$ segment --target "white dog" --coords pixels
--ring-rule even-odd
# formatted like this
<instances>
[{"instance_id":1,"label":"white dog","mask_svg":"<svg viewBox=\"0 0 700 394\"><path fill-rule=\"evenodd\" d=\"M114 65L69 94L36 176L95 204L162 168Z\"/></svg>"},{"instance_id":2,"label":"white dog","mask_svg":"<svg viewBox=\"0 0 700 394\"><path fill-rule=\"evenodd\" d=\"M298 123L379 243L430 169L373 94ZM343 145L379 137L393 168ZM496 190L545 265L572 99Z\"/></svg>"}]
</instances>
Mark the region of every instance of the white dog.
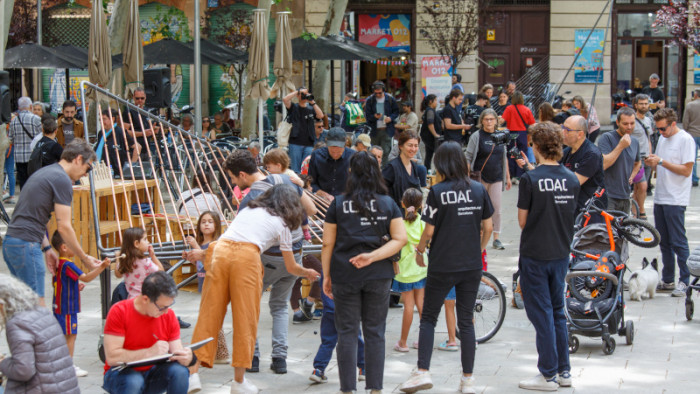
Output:
<instances>
[{"instance_id":1,"label":"white dog","mask_svg":"<svg viewBox=\"0 0 700 394\"><path fill-rule=\"evenodd\" d=\"M657 259L654 259L650 264L645 257L642 263L642 269L633 272L630 277L629 282L629 287L630 299L640 301L642 300L642 295L648 292L649 298L654 298L657 285L659 281L658 266Z\"/></svg>"}]
</instances>

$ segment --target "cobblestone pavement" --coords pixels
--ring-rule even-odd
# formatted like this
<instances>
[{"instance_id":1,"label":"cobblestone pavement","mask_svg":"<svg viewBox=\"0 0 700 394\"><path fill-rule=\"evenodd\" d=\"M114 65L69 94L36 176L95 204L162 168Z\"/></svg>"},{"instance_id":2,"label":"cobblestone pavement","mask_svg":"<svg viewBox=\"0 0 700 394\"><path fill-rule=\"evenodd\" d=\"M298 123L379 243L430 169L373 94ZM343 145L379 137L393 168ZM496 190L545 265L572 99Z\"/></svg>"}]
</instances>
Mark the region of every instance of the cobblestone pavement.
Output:
<instances>
[{"instance_id":1,"label":"cobblestone pavement","mask_svg":"<svg viewBox=\"0 0 700 394\"><path fill-rule=\"evenodd\" d=\"M568 393L683 393L697 391L697 360L694 349L700 342L700 315L693 321L686 321L684 299L671 297L669 293L660 293L656 298L640 302L628 301L625 313L628 320L633 321L636 329L634 344L627 346L623 337L616 336L617 348L612 356L603 355L600 339L582 337L579 351L571 356L573 388L559 390ZM478 347L475 366L477 393L526 392L517 388L519 380L536 375L535 333L524 312L509 306L503 327L492 340ZM276 375L269 368L271 320L265 294L263 301L259 330L262 352L261 373L247 375L265 393L335 393L339 387L337 365L333 359L327 370L329 383L318 385L311 384L307 377L312 371L312 361L320 341L318 320L297 325L290 322L288 368L287 375ZM99 361L96 350L102 323L100 313L99 282L93 281L84 290L75 355L76 364L90 373L79 381L83 393L101 393L103 363ZM505 194L503 201L504 230L501 238L507 248L503 251L488 250L489 270L510 287L511 275L515 271L520 230L517 224L515 204L518 190L516 186ZM417 360L416 349L404 354L391 350L400 333L402 309L389 309L386 337L386 361L384 375L384 392L398 392L398 387L409 375ZM431 367L435 388L430 392L441 393L456 392L459 384L460 362L459 352L444 352L435 350ZM202 369L201 376L204 393L228 393L233 375L231 366L218 365L211 369ZM687 209L686 224L691 250L700 244L700 189L693 187L692 206ZM200 297L197 293L181 292L174 309L185 321L196 323ZM641 257L661 257L658 248L648 250L632 246L629 263L632 269L641 268ZM446 338L446 327L441 315L436 336L436 345ZM418 316L416 312L408 343L418 339ZM228 314L224 327L229 345L231 340L231 318ZM182 330L183 341L188 344L193 329ZM646 205L652 223L652 206L649 200ZM7 350L4 334L0 339L0 346ZM0 272L8 272L5 264L0 264ZM50 289L50 277L46 276L47 289ZM699 307L700 301L696 293L693 297ZM359 393L365 386L359 382Z\"/></svg>"}]
</instances>

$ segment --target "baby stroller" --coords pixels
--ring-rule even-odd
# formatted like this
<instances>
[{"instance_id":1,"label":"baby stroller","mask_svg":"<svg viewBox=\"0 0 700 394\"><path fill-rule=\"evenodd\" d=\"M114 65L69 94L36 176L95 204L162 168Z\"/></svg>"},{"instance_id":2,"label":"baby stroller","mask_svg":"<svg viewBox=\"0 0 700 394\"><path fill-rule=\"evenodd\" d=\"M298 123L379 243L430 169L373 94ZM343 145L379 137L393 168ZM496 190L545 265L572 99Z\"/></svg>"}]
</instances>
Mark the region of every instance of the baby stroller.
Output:
<instances>
[{"instance_id":1,"label":"baby stroller","mask_svg":"<svg viewBox=\"0 0 700 394\"><path fill-rule=\"evenodd\" d=\"M627 345L632 345L634 337L633 322L624 320L623 277L628 257L628 243L612 229L608 229L605 224L592 224L576 232L571 247L573 257L570 263L570 270L566 277L568 287L565 311L569 336L569 351L574 354L579 348L579 339L575 334L591 337L601 337L603 342L603 352L608 355L613 354L616 344L613 334L625 336ZM612 231L614 242L609 242L610 234L608 230Z\"/></svg>"},{"instance_id":2,"label":"baby stroller","mask_svg":"<svg viewBox=\"0 0 700 394\"><path fill-rule=\"evenodd\" d=\"M687 289L686 293L685 308L687 321L692 320L694 313L694 302L692 299L692 294L693 290L700 291L700 284L698 283L700 280L700 246L691 252L687 262L688 268L693 279Z\"/></svg>"}]
</instances>

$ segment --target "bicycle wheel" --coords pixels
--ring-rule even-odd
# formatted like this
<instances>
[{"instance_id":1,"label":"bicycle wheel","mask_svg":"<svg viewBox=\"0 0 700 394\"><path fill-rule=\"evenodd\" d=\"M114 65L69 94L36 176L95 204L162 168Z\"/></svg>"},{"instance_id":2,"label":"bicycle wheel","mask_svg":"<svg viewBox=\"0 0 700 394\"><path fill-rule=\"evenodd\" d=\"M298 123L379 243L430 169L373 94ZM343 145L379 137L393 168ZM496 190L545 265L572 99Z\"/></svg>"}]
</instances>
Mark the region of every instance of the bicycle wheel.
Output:
<instances>
[{"instance_id":1,"label":"bicycle wheel","mask_svg":"<svg viewBox=\"0 0 700 394\"><path fill-rule=\"evenodd\" d=\"M637 220L640 216L640 209L639 205L634 198L630 198L630 217L633 218L637 218Z\"/></svg>"},{"instance_id":2,"label":"bicycle wheel","mask_svg":"<svg viewBox=\"0 0 700 394\"><path fill-rule=\"evenodd\" d=\"M648 248L656 247L660 241L660 234L650 223L644 220L629 218L625 218L620 221L617 227L619 233L630 242L638 246Z\"/></svg>"},{"instance_id":3,"label":"bicycle wheel","mask_svg":"<svg viewBox=\"0 0 700 394\"><path fill-rule=\"evenodd\" d=\"M6 224L4 225L9 225L10 221L10 218L6 210L5 209L4 205L0 200L0 221L4 222Z\"/></svg>"},{"instance_id":4,"label":"bicycle wheel","mask_svg":"<svg viewBox=\"0 0 700 394\"><path fill-rule=\"evenodd\" d=\"M480 344L484 343L491 339L500 329L505 318L506 310L506 295L503 287L493 274L487 272L483 272L481 281L474 310L474 325L476 342Z\"/></svg>"}]
</instances>

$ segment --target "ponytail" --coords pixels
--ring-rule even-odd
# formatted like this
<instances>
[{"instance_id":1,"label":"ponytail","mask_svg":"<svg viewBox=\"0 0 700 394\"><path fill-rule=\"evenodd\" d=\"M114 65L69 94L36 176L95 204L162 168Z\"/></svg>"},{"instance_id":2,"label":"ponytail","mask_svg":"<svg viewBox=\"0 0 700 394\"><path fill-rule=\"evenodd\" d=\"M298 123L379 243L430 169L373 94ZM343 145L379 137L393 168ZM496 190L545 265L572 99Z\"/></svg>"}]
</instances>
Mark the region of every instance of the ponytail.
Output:
<instances>
[{"instance_id":1,"label":"ponytail","mask_svg":"<svg viewBox=\"0 0 700 394\"><path fill-rule=\"evenodd\" d=\"M417 219L420 211L422 207L423 196L422 192L418 189L414 188L408 188L404 193L402 197L402 203L405 209L405 214L404 218L407 222L412 223Z\"/></svg>"}]
</instances>

